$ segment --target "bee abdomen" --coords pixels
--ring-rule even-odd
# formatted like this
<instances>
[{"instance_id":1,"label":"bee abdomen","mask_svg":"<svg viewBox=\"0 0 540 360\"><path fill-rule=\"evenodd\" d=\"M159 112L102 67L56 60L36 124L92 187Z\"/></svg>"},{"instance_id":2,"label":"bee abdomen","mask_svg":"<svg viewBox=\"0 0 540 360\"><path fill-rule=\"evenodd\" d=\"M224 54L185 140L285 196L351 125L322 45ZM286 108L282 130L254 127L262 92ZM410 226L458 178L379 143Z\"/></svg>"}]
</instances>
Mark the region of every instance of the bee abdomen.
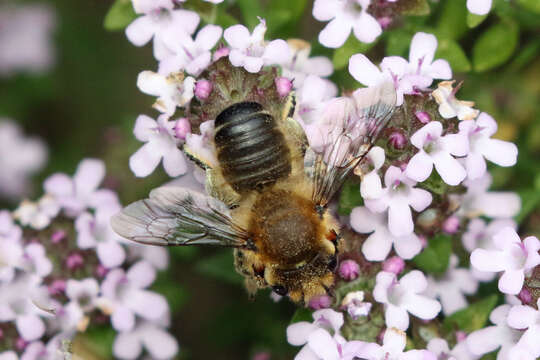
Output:
<instances>
[{"instance_id":1,"label":"bee abdomen","mask_svg":"<svg viewBox=\"0 0 540 360\"><path fill-rule=\"evenodd\" d=\"M278 128L274 118L265 112L260 104L253 102L243 102L232 105L219 114L215 122L215 140L218 158L226 181L239 193L249 192L262 186L271 184L291 173L290 152L283 135Z\"/></svg>"}]
</instances>

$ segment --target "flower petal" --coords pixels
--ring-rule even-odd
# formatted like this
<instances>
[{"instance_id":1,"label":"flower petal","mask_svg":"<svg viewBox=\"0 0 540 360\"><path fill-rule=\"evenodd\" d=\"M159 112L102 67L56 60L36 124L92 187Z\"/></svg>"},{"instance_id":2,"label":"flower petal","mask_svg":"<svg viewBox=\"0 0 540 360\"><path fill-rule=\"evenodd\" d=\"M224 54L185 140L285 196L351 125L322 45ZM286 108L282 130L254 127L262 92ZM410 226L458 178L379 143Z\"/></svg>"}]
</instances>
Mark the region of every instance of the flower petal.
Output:
<instances>
[{"instance_id":1,"label":"flower petal","mask_svg":"<svg viewBox=\"0 0 540 360\"><path fill-rule=\"evenodd\" d=\"M483 141L481 144L480 150L486 159L500 166L506 167L515 165L517 161L518 150L516 145L510 142L500 140L496 139L487 139L487 141Z\"/></svg>"},{"instance_id":2,"label":"flower petal","mask_svg":"<svg viewBox=\"0 0 540 360\"><path fill-rule=\"evenodd\" d=\"M169 176L174 177L178 176L186 172L187 166L184 156L181 150L176 147L165 153L163 157L163 165L166 172Z\"/></svg>"},{"instance_id":3,"label":"flower petal","mask_svg":"<svg viewBox=\"0 0 540 360\"><path fill-rule=\"evenodd\" d=\"M362 246L362 252L368 261L381 261L385 260L389 253L391 249L392 245L392 238L388 232L383 231L379 229L369 236L365 241Z\"/></svg>"},{"instance_id":4,"label":"flower petal","mask_svg":"<svg viewBox=\"0 0 540 360\"><path fill-rule=\"evenodd\" d=\"M477 270L484 271L489 271L494 272L503 271L506 267L506 257L504 252L500 251L489 251L482 249L477 249L472 252L471 257L471 263Z\"/></svg>"},{"instance_id":5,"label":"flower petal","mask_svg":"<svg viewBox=\"0 0 540 360\"><path fill-rule=\"evenodd\" d=\"M506 270L503 274L499 280L498 285L500 291L506 294L515 295L519 294L523 286L524 280L524 270Z\"/></svg>"},{"instance_id":6,"label":"flower petal","mask_svg":"<svg viewBox=\"0 0 540 360\"><path fill-rule=\"evenodd\" d=\"M349 73L358 81L364 85L369 86L377 85L381 81L383 76L381 72L365 55L361 54L355 54L350 58L349 63Z\"/></svg>"},{"instance_id":7,"label":"flower petal","mask_svg":"<svg viewBox=\"0 0 540 360\"><path fill-rule=\"evenodd\" d=\"M340 19L335 18L327 24L323 30L319 34L318 38L320 43L326 47L331 48L339 48L344 44L348 37L350 33L351 29L351 25L347 22Z\"/></svg>"},{"instance_id":8,"label":"flower petal","mask_svg":"<svg viewBox=\"0 0 540 360\"><path fill-rule=\"evenodd\" d=\"M225 39L230 46L237 49L244 49L248 47L250 43L250 34L248 29L245 26L237 24L239 25L234 25L226 29L223 34Z\"/></svg>"},{"instance_id":9,"label":"flower petal","mask_svg":"<svg viewBox=\"0 0 540 360\"><path fill-rule=\"evenodd\" d=\"M16 326L17 330L21 336L25 341L32 341L40 338L44 334L45 330L45 325L39 316L35 315L19 315L16 320Z\"/></svg>"},{"instance_id":10,"label":"flower petal","mask_svg":"<svg viewBox=\"0 0 540 360\"><path fill-rule=\"evenodd\" d=\"M440 151L436 154L432 155L433 162L437 171L440 175L443 181L448 184L454 186L458 185L465 179L466 175L466 171L460 163L453 157L447 152Z\"/></svg>"},{"instance_id":11,"label":"flower petal","mask_svg":"<svg viewBox=\"0 0 540 360\"><path fill-rule=\"evenodd\" d=\"M394 199L389 206L388 217L389 228L391 233L395 236L403 236L411 234L413 232L414 226L412 218L411 210L407 202L403 200Z\"/></svg>"},{"instance_id":12,"label":"flower petal","mask_svg":"<svg viewBox=\"0 0 540 360\"><path fill-rule=\"evenodd\" d=\"M304 321L292 324L288 326L286 331L287 335L287 340L291 345L298 346L304 345L308 340L308 336L318 328L317 326L311 323Z\"/></svg>"},{"instance_id":13,"label":"flower petal","mask_svg":"<svg viewBox=\"0 0 540 360\"><path fill-rule=\"evenodd\" d=\"M125 32L128 40L136 46L142 46L149 42L152 38L154 34L155 30L154 25L150 17L145 15L139 17L129 24L126 28Z\"/></svg>"},{"instance_id":14,"label":"flower petal","mask_svg":"<svg viewBox=\"0 0 540 360\"><path fill-rule=\"evenodd\" d=\"M155 169L158 165L162 157L161 153L154 151L154 145L153 147L150 142L141 147L140 149L131 156L129 160L129 164L130 168L134 174L138 177L145 177L151 174Z\"/></svg>"},{"instance_id":15,"label":"flower petal","mask_svg":"<svg viewBox=\"0 0 540 360\"><path fill-rule=\"evenodd\" d=\"M114 341L113 348L113 353L116 358L125 359L135 359L141 354L142 350L142 345L136 334L133 333L119 332Z\"/></svg>"},{"instance_id":16,"label":"flower petal","mask_svg":"<svg viewBox=\"0 0 540 360\"><path fill-rule=\"evenodd\" d=\"M359 18L355 23L353 27L354 34L359 41L366 43L371 43L376 40L378 36L382 33L382 28L378 21L374 17L370 15L366 12L362 12Z\"/></svg>"},{"instance_id":17,"label":"flower petal","mask_svg":"<svg viewBox=\"0 0 540 360\"><path fill-rule=\"evenodd\" d=\"M422 182L428 178L432 171L433 167L433 163L432 159L424 150L420 150L419 152L412 157L407 165L405 172L406 176L418 182Z\"/></svg>"},{"instance_id":18,"label":"flower petal","mask_svg":"<svg viewBox=\"0 0 540 360\"><path fill-rule=\"evenodd\" d=\"M171 359L178 353L179 348L176 339L166 331L154 325L146 325L147 329L146 328L143 334L145 335L141 337L142 342L145 346L152 358L160 360Z\"/></svg>"}]
</instances>

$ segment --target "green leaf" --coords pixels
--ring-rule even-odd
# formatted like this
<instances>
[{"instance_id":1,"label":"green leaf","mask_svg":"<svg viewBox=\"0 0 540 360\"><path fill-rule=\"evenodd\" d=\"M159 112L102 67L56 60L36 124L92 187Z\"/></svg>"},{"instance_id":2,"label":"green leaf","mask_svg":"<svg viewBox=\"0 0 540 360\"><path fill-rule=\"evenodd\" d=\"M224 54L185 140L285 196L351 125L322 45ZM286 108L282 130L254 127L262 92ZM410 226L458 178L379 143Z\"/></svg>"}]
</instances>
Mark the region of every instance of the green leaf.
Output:
<instances>
[{"instance_id":1,"label":"green leaf","mask_svg":"<svg viewBox=\"0 0 540 360\"><path fill-rule=\"evenodd\" d=\"M308 308L298 308L293 315L291 319L290 324L291 324L303 321L312 322L313 320L312 311Z\"/></svg>"},{"instance_id":2,"label":"green leaf","mask_svg":"<svg viewBox=\"0 0 540 360\"><path fill-rule=\"evenodd\" d=\"M162 295L166 298L169 305L172 313L175 313L180 310L183 305L184 305L188 298L188 293L177 283L179 282L173 280L173 277L164 272L160 272L156 280L152 285L152 290Z\"/></svg>"},{"instance_id":3,"label":"green leaf","mask_svg":"<svg viewBox=\"0 0 540 360\"><path fill-rule=\"evenodd\" d=\"M483 72L494 68L505 63L512 55L517 47L519 35L519 29L517 24L510 20L505 20L492 26L487 30L478 38L473 47L473 62L474 70L478 72Z\"/></svg>"},{"instance_id":4,"label":"green leaf","mask_svg":"<svg viewBox=\"0 0 540 360\"><path fill-rule=\"evenodd\" d=\"M458 329L469 333L484 327L489 317L489 315L497 303L497 295L494 294L470 305L467 308L460 310L444 319L443 324L443 328L448 332L450 332Z\"/></svg>"},{"instance_id":5,"label":"green leaf","mask_svg":"<svg viewBox=\"0 0 540 360\"><path fill-rule=\"evenodd\" d=\"M538 0L517 0L517 3L521 6L537 14L540 14L540 1Z\"/></svg>"},{"instance_id":6,"label":"green leaf","mask_svg":"<svg viewBox=\"0 0 540 360\"><path fill-rule=\"evenodd\" d=\"M130 24L137 16L133 8L132 4L130 0L116 0L111 7L107 13L104 20L104 26L106 30L111 31L117 31L122 30Z\"/></svg>"},{"instance_id":7,"label":"green leaf","mask_svg":"<svg viewBox=\"0 0 540 360\"><path fill-rule=\"evenodd\" d=\"M239 23L239 21L234 17L229 14L224 10L218 9L215 24L219 25L224 28L226 28Z\"/></svg>"},{"instance_id":8,"label":"green leaf","mask_svg":"<svg viewBox=\"0 0 540 360\"><path fill-rule=\"evenodd\" d=\"M387 56L398 56L407 57L407 52L413 35L411 32L400 29L387 32L386 37L386 52Z\"/></svg>"},{"instance_id":9,"label":"green leaf","mask_svg":"<svg viewBox=\"0 0 540 360\"><path fill-rule=\"evenodd\" d=\"M439 41L436 53L434 58L440 58L444 59L448 61L451 67L454 72L467 72L471 70L471 65L464 51L461 47L456 41L444 39Z\"/></svg>"},{"instance_id":10,"label":"green leaf","mask_svg":"<svg viewBox=\"0 0 540 360\"><path fill-rule=\"evenodd\" d=\"M372 43L363 43L356 39L356 38L352 33L343 46L335 50L332 59L335 69L338 70L344 68L348 65L349 59L352 55L359 53L365 53L374 46L377 40Z\"/></svg>"},{"instance_id":11,"label":"green leaf","mask_svg":"<svg viewBox=\"0 0 540 360\"><path fill-rule=\"evenodd\" d=\"M103 359L111 359L113 355L112 352L113 344L116 336L116 332L110 325L92 326L79 336L77 336L74 342L83 348L91 350L91 354Z\"/></svg>"},{"instance_id":12,"label":"green leaf","mask_svg":"<svg viewBox=\"0 0 540 360\"><path fill-rule=\"evenodd\" d=\"M464 35L468 31L467 20L467 12L465 0L452 0L444 2L437 26L437 38L458 39Z\"/></svg>"},{"instance_id":13,"label":"green leaf","mask_svg":"<svg viewBox=\"0 0 540 360\"><path fill-rule=\"evenodd\" d=\"M538 54L540 51L540 39L534 39L521 48L518 54L517 53L510 65L508 67L510 71L516 71L522 68L532 61L537 58Z\"/></svg>"},{"instance_id":14,"label":"green leaf","mask_svg":"<svg viewBox=\"0 0 540 360\"><path fill-rule=\"evenodd\" d=\"M240 8L245 23L249 29L253 30L259 23L258 17L265 15L262 9L260 1L250 0L237 0L238 7Z\"/></svg>"},{"instance_id":15,"label":"green leaf","mask_svg":"<svg viewBox=\"0 0 540 360\"><path fill-rule=\"evenodd\" d=\"M445 272L448 266L450 255L451 255L452 247L451 236L441 234L435 236L429 240L427 246L420 254L413 258L413 261L417 267L426 272L430 273L441 274Z\"/></svg>"},{"instance_id":16,"label":"green leaf","mask_svg":"<svg viewBox=\"0 0 540 360\"><path fill-rule=\"evenodd\" d=\"M540 204L540 191L537 189L533 189L531 190L524 190L519 192L521 199L522 205L519 214L515 217L516 223L520 224L527 218L530 213L537 209Z\"/></svg>"},{"instance_id":17,"label":"green leaf","mask_svg":"<svg viewBox=\"0 0 540 360\"><path fill-rule=\"evenodd\" d=\"M442 195L448 192L449 186L445 183L437 172L433 171L429 178L423 182L418 184L418 186L438 195Z\"/></svg>"},{"instance_id":18,"label":"green leaf","mask_svg":"<svg viewBox=\"0 0 540 360\"><path fill-rule=\"evenodd\" d=\"M307 4L307 0L273 0L268 2L268 4L265 10L265 15L268 21L269 33L271 35L275 34L278 29L282 39L283 38L288 37L283 35L284 31L288 36L292 36L297 32L295 31L299 24L300 19L304 13L305 8Z\"/></svg>"},{"instance_id":19,"label":"green leaf","mask_svg":"<svg viewBox=\"0 0 540 360\"><path fill-rule=\"evenodd\" d=\"M360 185L351 181L347 181L343 186L339 200L338 211L339 215L349 215L354 207L363 206L363 200L360 193Z\"/></svg>"},{"instance_id":20,"label":"green leaf","mask_svg":"<svg viewBox=\"0 0 540 360\"><path fill-rule=\"evenodd\" d=\"M479 15L468 12L467 15L467 25L471 28L473 28L479 25L487 18L488 14L483 15Z\"/></svg>"},{"instance_id":21,"label":"green leaf","mask_svg":"<svg viewBox=\"0 0 540 360\"><path fill-rule=\"evenodd\" d=\"M199 273L225 281L232 284L237 284L241 285L243 283L242 276L237 273L234 268L234 261L232 252L224 251L198 261L195 268Z\"/></svg>"}]
</instances>

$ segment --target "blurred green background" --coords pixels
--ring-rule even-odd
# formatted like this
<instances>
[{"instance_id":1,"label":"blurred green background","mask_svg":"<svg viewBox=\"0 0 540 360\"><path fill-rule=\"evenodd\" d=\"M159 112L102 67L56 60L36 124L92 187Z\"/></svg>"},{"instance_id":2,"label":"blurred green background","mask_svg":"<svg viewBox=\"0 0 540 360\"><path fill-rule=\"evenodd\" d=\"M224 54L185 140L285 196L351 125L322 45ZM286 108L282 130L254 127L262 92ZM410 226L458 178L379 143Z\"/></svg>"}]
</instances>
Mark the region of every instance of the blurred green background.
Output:
<instances>
[{"instance_id":1,"label":"blurred green background","mask_svg":"<svg viewBox=\"0 0 540 360\"><path fill-rule=\"evenodd\" d=\"M458 80L465 80L458 99L475 101L478 108L491 114L500 123L497 137L517 143L520 151L517 165L512 168L493 168L494 188L517 191L523 198L523 210L519 217L521 234L540 234L540 56L539 9L534 0L507 1L497 0L489 16L475 27L470 27L480 20L466 14L465 0L444 0L429 3L430 15L409 16L395 21L395 28L385 31L375 44L367 46L350 37L344 47L335 51L317 45L317 35L325 24L316 22L311 15L312 3L306 0L284 1L227 0L216 8L209 4L194 0L185 5L201 10L206 20L215 20L224 27L239 21L252 28L257 22L256 15L265 14L269 29L267 37L301 37L313 43L313 53L325 54L333 60L337 70L333 78L342 90L359 86L348 74L344 60L354 53L365 52L375 62L387 54L407 57L409 40L416 31L434 32L439 40L438 56L449 59ZM104 30L103 21L113 1L95 0L51 0L46 2L56 9L57 25L54 38L57 62L50 72L40 75L18 75L0 79L0 115L14 119L24 127L26 133L40 136L50 146L49 164L34 181L33 196L41 195L40 182L51 173L60 171L72 174L83 157L101 157L107 164L106 186L118 191L123 202L127 203L144 196L152 189L168 179L160 167L150 178L136 179L128 168L128 158L141 145L132 135L133 123L139 114L158 115L150 106L154 99L138 91L135 84L138 73L143 70L156 70L157 64L151 53L151 46L138 48L129 43L122 31L112 32ZM285 331L295 309L288 301L272 302L267 291L259 292L256 301L248 301L240 276L234 273L231 252L222 249L172 249L170 270L161 275L154 288L167 296L173 311L172 330L181 345L181 359L247 359L258 351L271 350L272 359L289 359L299 350L287 345ZM103 358L108 358L114 333L106 328L87 333L83 343ZM3 202L1 206L11 208L15 205Z\"/></svg>"}]
</instances>

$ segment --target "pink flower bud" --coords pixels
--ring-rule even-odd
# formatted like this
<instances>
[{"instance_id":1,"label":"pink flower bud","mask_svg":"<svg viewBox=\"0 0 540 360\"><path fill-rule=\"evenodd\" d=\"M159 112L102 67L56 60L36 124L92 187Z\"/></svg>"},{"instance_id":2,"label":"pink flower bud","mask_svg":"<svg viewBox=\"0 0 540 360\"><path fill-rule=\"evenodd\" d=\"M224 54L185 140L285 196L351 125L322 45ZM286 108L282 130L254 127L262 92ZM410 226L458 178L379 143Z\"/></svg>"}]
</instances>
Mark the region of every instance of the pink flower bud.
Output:
<instances>
[{"instance_id":1,"label":"pink flower bud","mask_svg":"<svg viewBox=\"0 0 540 360\"><path fill-rule=\"evenodd\" d=\"M404 260L398 256L394 256L389 258L383 262L382 267L384 271L393 273L397 275L401 273L404 270L405 264Z\"/></svg>"},{"instance_id":2,"label":"pink flower bud","mask_svg":"<svg viewBox=\"0 0 540 360\"><path fill-rule=\"evenodd\" d=\"M216 61L221 58L229 55L230 50L226 47L220 47L214 52L213 56L213 60Z\"/></svg>"},{"instance_id":3,"label":"pink flower bud","mask_svg":"<svg viewBox=\"0 0 540 360\"><path fill-rule=\"evenodd\" d=\"M55 230L51 236L51 241L53 244L57 244L61 242L66 236L66 232L63 230Z\"/></svg>"},{"instance_id":4,"label":"pink flower bud","mask_svg":"<svg viewBox=\"0 0 540 360\"><path fill-rule=\"evenodd\" d=\"M194 92L197 98L201 100L206 100L210 95L212 91L213 87L213 83L207 80L203 79L196 82L195 88Z\"/></svg>"},{"instance_id":5,"label":"pink flower bud","mask_svg":"<svg viewBox=\"0 0 540 360\"><path fill-rule=\"evenodd\" d=\"M189 120L186 118L179 118L176 122L174 128L175 136L179 139L185 140L187 134L191 132L191 126Z\"/></svg>"},{"instance_id":6,"label":"pink flower bud","mask_svg":"<svg viewBox=\"0 0 540 360\"><path fill-rule=\"evenodd\" d=\"M355 279L358 277L360 270L358 263L353 260L349 259L340 263L339 270L338 270L340 277L344 279L345 280L350 281Z\"/></svg>"},{"instance_id":7,"label":"pink flower bud","mask_svg":"<svg viewBox=\"0 0 540 360\"><path fill-rule=\"evenodd\" d=\"M428 242L426 237L422 235L419 235L418 237L421 243L423 249L424 248L427 246Z\"/></svg>"},{"instance_id":8,"label":"pink flower bud","mask_svg":"<svg viewBox=\"0 0 540 360\"><path fill-rule=\"evenodd\" d=\"M456 337L457 342L460 342L465 340L467 336L466 332L462 331L456 331L455 335Z\"/></svg>"},{"instance_id":9,"label":"pink flower bud","mask_svg":"<svg viewBox=\"0 0 540 360\"><path fill-rule=\"evenodd\" d=\"M427 112L423 111L419 111L415 112L415 114L416 117L421 123L426 124L430 122L431 121L431 117L430 116Z\"/></svg>"},{"instance_id":10,"label":"pink flower bud","mask_svg":"<svg viewBox=\"0 0 540 360\"><path fill-rule=\"evenodd\" d=\"M325 295L319 295L312 297L309 301L309 307L315 310L317 310L327 308L331 306L332 302L331 298L329 296Z\"/></svg>"},{"instance_id":11,"label":"pink flower bud","mask_svg":"<svg viewBox=\"0 0 540 360\"><path fill-rule=\"evenodd\" d=\"M84 264L84 260L82 256L81 255L77 253L72 253L74 254L69 255L66 260L66 266L71 270L75 270L79 268Z\"/></svg>"},{"instance_id":12,"label":"pink flower bud","mask_svg":"<svg viewBox=\"0 0 540 360\"><path fill-rule=\"evenodd\" d=\"M48 285L48 291L50 295L58 295L64 292L66 288L66 281L61 279L57 279L57 280L52 281L52 283Z\"/></svg>"},{"instance_id":13,"label":"pink flower bud","mask_svg":"<svg viewBox=\"0 0 540 360\"><path fill-rule=\"evenodd\" d=\"M529 305L534 301L530 292L527 288L523 287L518 295L519 300L525 305Z\"/></svg>"},{"instance_id":14,"label":"pink flower bud","mask_svg":"<svg viewBox=\"0 0 540 360\"><path fill-rule=\"evenodd\" d=\"M26 348L29 343L25 341L22 337L18 337L16 341L15 346L16 350L21 351L22 351Z\"/></svg>"},{"instance_id":15,"label":"pink flower bud","mask_svg":"<svg viewBox=\"0 0 540 360\"><path fill-rule=\"evenodd\" d=\"M270 360L271 358L271 356L269 352L260 352L258 353L257 353L253 356L252 360Z\"/></svg>"},{"instance_id":16,"label":"pink flower bud","mask_svg":"<svg viewBox=\"0 0 540 360\"><path fill-rule=\"evenodd\" d=\"M278 94L282 97L284 97L288 95L292 89L292 83L288 78L284 77L279 77L275 79L275 83L277 90Z\"/></svg>"},{"instance_id":17,"label":"pink flower bud","mask_svg":"<svg viewBox=\"0 0 540 360\"><path fill-rule=\"evenodd\" d=\"M450 216L444 221L442 225L442 229L445 233L450 234L454 234L459 230L460 222L458 217L456 216Z\"/></svg>"},{"instance_id":18,"label":"pink flower bud","mask_svg":"<svg viewBox=\"0 0 540 360\"><path fill-rule=\"evenodd\" d=\"M406 138L401 132L396 131L391 134L390 135L388 139L389 144L396 149L400 150L404 148L405 147L407 143L407 139Z\"/></svg>"},{"instance_id":19,"label":"pink flower bud","mask_svg":"<svg viewBox=\"0 0 540 360\"><path fill-rule=\"evenodd\" d=\"M377 20L383 30L388 28L392 21L392 18L388 16L384 16L377 18Z\"/></svg>"},{"instance_id":20,"label":"pink flower bud","mask_svg":"<svg viewBox=\"0 0 540 360\"><path fill-rule=\"evenodd\" d=\"M0 330L0 340L2 340L4 336L3 330L1 328Z\"/></svg>"},{"instance_id":21,"label":"pink flower bud","mask_svg":"<svg viewBox=\"0 0 540 360\"><path fill-rule=\"evenodd\" d=\"M100 278L104 278L108 272L108 269L102 265L100 263L96 268L95 272L96 276Z\"/></svg>"}]
</instances>

